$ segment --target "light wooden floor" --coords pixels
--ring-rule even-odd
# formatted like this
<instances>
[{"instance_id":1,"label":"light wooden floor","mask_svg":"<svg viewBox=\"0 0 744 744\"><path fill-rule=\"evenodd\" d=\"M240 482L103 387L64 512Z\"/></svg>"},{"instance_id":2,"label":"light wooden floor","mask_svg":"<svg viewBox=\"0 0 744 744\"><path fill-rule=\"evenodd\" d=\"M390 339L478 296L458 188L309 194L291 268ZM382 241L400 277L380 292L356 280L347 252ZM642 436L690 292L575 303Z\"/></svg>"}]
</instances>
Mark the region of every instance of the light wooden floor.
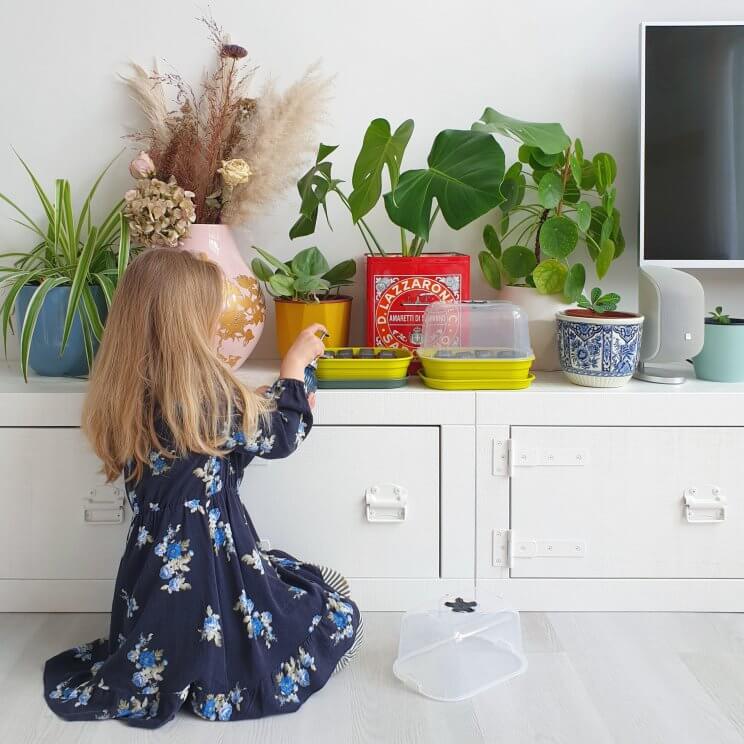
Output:
<instances>
[{"instance_id":1,"label":"light wooden floor","mask_svg":"<svg viewBox=\"0 0 744 744\"><path fill-rule=\"evenodd\" d=\"M106 633L108 616L91 614L0 614L0 741L4 744L108 744L171 741L181 744L221 744L230 742L272 744L442 743L499 742L566 742L572 744L618 742L633 744L724 744L744 741L744 615L716 614L561 613L524 613L521 618L530 667L524 676L466 702L449 704L430 701L404 689L392 675L400 615L389 613L366 614L366 645L356 666L336 677L296 714L255 721L224 724L202 722L185 712L162 730L150 732L129 728L118 722L65 723L53 716L40 696L42 661L57 651Z\"/></svg>"}]
</instances>

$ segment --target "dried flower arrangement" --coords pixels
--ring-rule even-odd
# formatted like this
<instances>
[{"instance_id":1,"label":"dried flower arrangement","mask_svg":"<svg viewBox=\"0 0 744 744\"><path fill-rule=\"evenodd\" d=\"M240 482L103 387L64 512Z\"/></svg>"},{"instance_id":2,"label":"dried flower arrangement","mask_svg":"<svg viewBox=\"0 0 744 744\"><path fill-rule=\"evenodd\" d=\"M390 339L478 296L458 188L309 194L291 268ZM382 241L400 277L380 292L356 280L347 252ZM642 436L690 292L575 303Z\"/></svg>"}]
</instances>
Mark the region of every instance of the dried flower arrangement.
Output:
<instances>
[{"instance_id":1,"label":"dried flower arrangement","mask_svg":"<svg viewBox=\"0 0 744 744\"><path fill-rule=\"evenodd\" d=\"M263 211L281 192L292 185L317 144L316 130L326 111L331 79L323 76L315 64L282 94L270 80L255 98L249 92L257 68L246 66L247 50L232 42L211 17L200 17L219 56L215 70L205 75L196 90L176 72L163 74L132 64L132 76L123 77L132 96L147 120L148 127L129 136L145 148L134 160L130 169L137 182L135 188L126 193L124 212L130 222L133 237L144 245L176 245L187 235L191 222L241 224ZM176 106L168 105L170 92Z\"/></svg>"}]
</instances>

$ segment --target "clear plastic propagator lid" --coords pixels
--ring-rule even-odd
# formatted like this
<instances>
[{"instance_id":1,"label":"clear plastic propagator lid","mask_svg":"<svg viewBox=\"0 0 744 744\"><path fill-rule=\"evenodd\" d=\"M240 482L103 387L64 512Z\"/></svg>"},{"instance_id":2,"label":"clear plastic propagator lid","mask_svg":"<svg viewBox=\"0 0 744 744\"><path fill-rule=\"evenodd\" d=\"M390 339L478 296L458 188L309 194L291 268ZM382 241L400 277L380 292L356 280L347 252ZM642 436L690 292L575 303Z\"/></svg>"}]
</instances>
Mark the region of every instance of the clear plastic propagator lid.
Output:
<instances>
[{"instance_id":1,"label":"clear plastic propagator lid","mask_svg":"<svg viewBox=\"0 0 744 744\"><path fill-rule=\"evenodd\" d=\"M405 613L402 621L398 656L393 667L393 674L407 686L425 696L439 701L457 701L466 699L491 687L523 673L528 665L523 652L519 614L502 603L485 606L456 597L447 596L441 599L437 606Z\"/></svg>"},{"instance_id":2,"label":"clear plastic propagator lid","mask_svg":"<svg viewBox=\"0 0 744 744\"><path fill-rule=\"evenodd\" d=\"M520 307L510 302L495 301L437 302L428 306L424 314L421 346L418 351L419 356L441 359L523 359L533 357L530 341L527 315Z\"/></svg>"}]
</instances>

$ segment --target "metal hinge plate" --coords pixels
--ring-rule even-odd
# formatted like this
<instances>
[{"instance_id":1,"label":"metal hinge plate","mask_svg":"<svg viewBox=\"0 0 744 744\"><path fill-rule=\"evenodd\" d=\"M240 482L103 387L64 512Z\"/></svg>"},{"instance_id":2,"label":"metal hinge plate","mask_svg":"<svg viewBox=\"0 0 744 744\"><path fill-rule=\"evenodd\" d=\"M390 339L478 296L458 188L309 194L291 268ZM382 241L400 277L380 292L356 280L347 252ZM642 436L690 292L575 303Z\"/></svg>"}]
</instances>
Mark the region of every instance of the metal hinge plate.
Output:
<instances>
[{"instance_id":1,"label":"metal hinge plate","mask_svg":"<svg viewBox=\"0 0 744 744\"><path fill-rule=\"evenodd\" d=\"M585 541L560 539L524 539L515 537L513 530L504 529L492 531L492 566L512 568L516 559L545 558L584 558L587 553L587 546Z\"/></svg>"},{"instance_id":2,"label":"metal hinge plate","mask_svg":"<svg viewBox=\"0 0 744 744\"><path fill-rule=\"evenodd\" d=\"M533 448L519 448L511 438L499 439L495 437L492 441L492 474L497 476L512 477L516 468L525 467L583 467L587 465L589 459L588 450L581 448L565 448L555 447Z\"/></svg>"}]
</instances>

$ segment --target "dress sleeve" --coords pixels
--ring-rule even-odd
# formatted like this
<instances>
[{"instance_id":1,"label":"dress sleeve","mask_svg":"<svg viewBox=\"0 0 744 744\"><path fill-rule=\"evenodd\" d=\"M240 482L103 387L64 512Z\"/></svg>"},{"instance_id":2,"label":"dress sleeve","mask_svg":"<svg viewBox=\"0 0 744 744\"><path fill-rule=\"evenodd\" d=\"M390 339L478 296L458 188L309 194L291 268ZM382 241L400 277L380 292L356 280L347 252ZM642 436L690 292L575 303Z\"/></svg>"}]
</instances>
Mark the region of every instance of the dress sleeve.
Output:
<instances>
[{"instance_id":1,"label":"dress sleeve","mask_svg":"<svg viewBox=\"0 0 744 744\"><path fill-rule=\"evenodd\" d=\"M241 431L233 432L226 447L239 456L240 466L245 467L255 456L267 459L280 459L288 456L296 449L310 431L313 421L312 414L303 382L292 379L278 379L265 395L276 401L276 408L271 413L268 421L260 426L252 435L247 436Z\"/></svg>"}]
</instances>

